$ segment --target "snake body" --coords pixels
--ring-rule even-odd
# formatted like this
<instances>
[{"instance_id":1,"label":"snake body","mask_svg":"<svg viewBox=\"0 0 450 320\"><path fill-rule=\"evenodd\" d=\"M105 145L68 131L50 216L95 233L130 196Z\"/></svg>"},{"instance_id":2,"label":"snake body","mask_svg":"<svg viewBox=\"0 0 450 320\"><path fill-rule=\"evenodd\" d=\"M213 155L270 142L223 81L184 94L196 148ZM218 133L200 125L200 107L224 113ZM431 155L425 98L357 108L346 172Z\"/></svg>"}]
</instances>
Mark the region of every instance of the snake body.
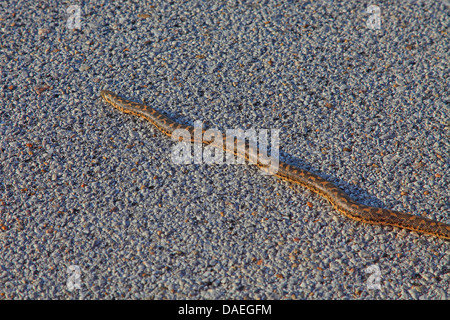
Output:
<instances>
[{"instance_id":1,"label":"snake body","mask_svg":"<svg viewBox=\"0 0 450 320\"><path fill-rule=\"evenodd\" d=\"M357 221L377 225L387 225L410 230L435 236L444 239L450 240L450 225L423 217L386 209L367 206L359 203L353 200L343 191L332 183L313 173L289 164L279 162L278 170L274 175L279 178L294 183L299 184L326 198L333 206L337 210L345 216ZM188 130L191 134L191 142L198 142L206 144L213 144L212 140L203 139L197 141L194 132L194 127L181 124L171 119L154 109L146 105L127 100L110 91L104 90L100 92L104 100L122 112L138 116L149 121L167 136L171 137L174 131L178 129L183 129ZM259 151L257 147L253 147L242 141L246 145L245 152L238 152L236 146L231 148L225 143L220 144L224 151L244 158L250 161L250 152L255 152L259 155ZM257 161L253 163L263 170L266 170L267 165Z\"/></svg>"}]
</instances>

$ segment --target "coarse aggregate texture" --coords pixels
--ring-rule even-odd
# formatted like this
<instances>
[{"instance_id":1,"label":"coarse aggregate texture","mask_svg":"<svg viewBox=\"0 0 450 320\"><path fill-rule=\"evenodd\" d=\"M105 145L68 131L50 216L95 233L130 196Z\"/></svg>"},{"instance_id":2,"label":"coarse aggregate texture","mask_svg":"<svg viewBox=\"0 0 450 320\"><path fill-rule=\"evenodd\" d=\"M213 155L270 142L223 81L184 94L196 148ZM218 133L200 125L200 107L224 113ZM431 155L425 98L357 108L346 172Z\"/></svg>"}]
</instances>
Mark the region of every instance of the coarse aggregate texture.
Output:
<instances>
[{"instance_id":1,"label":"coarse aggregate texture","mask_svg":"<svg viewBox=\"0 0 450 320\"><path fill-rule=\"evenodd\" d=\"M334 210L325 199L307 190L262 174L252 165L175 164L170 160L174 143L142 119L120 113L99 98L100 89L108 89L136 101L144 101L186 125L200 119L209 128L280 129L280 159L316 173L338 185L358 202L426 216L450 224L449 5L444 1L376 1L382 17L380 30L368 28L368 1L84 1L80 7L80 28L66 27L78 10L68 10L71 1L3 1L0 11L0 299L450 299L450 242L396 228L367 225L349 220ZM80 289L68 286L80 270ZM369 288L374 278L380 289Z\"/></svg>"}]
</instances>

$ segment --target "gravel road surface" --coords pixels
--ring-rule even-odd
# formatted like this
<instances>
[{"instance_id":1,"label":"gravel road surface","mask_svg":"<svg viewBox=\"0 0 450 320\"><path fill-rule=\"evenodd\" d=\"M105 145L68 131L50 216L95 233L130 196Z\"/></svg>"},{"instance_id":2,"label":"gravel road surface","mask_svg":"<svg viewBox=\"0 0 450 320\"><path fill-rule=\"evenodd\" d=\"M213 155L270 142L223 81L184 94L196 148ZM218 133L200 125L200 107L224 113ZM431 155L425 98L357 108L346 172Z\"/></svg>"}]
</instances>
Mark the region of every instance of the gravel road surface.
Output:
<instances>
[{"instance_id":1,"label":"gravel road surface","mask_svg":"<svg viewBox=\"0 0 450 320\"><path fill-rule=\"evenodd\" d=\"M221 164L176 164L170 159L174 143L144 120L121 113L100 99L100 90L108 89L136 101L143 101L186 125L200 119L207 127L226 129L280 129L280 160L305 168L335 183L362 204L404 211L450 223L449 5L447 1L375 1L368 13L368 1L82 1L6 1L0 6L0 299L435 299L450 299L450 242L396 228L367 225L350 220L334 210L326 200L308 190L260 173L254 166Z\"/></svg>"}]
</instances>

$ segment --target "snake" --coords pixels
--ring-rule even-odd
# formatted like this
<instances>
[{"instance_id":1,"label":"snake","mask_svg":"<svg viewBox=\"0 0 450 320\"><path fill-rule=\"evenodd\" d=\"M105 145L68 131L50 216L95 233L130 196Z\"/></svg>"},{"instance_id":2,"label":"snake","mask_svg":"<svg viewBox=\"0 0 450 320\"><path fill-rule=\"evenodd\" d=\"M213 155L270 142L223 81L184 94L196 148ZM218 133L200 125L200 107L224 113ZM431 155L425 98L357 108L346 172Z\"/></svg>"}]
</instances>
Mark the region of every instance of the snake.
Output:
<instances>
[{"instance_id":1,"label":"snake","mask_svg":"<svg viewBox=\"0 0 450 320\"><path fill-rule=\"evenodd\" d=\"M313 173L295 166L280 161L277 170L270 173L280 179L303 186L327 199L336 210L350 219L368 224L397 227L437 237L446 240L450 240L450 225L424 217L387 209L368 206L354 201L341 189L331 182ZM102 90L100 94L103 99L121 112L137 116L148 121L164 134L171 138L176 130L182 129L188 131L191 137L189 142L215 146L214 141L217 137L203 139L203 135L195 134L195 130L200 130L192 126L181 124L175 121L148 105L128 100L117 94L108 90ZM245 141L239 141L236 136L234 146L226 143L219 144L225 152L230 153L249 161L252 154L258 154L258 160L253 160L251 164L254 164L261 169L267 171L267 161L259 161L262 154L258 148ZM243 144L246 148L243 152L236 147ZM202 134L207 130L202 128Z\"/></svg>"}]
</instances>

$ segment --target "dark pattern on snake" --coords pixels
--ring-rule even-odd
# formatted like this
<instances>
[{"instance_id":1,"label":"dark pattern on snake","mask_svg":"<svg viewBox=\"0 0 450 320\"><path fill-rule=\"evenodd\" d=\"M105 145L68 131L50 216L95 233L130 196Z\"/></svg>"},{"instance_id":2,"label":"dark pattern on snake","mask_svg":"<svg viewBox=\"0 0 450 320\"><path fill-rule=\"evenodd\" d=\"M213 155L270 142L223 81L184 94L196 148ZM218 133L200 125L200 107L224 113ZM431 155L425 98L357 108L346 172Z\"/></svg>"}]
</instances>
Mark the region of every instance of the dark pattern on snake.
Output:
<instances>
[{"instance_id":1,"label":"dark pattern on snake","mask_svg":"<svg viewBox=\"0 0 450 320\"><path fill-rule=\"evenodd\" d=\"M354 220L377 225L386 225L403 228L449 240L450 240L450 225L423 217L395 211L363 205L354 201L340 189L330 182L310 172L288 164L280 162L278 171L274 175L279 178L304 186L326 198L335 208L344 215ZM110 91L103 90L100 94L105 100L120 111L141 117L149 121L170 138L175 129L187 129L191 134L191 142L195 142L194 127L180 124L172 120L151 107L138 103L129 101ZM247 148L244 153L237 153L236 146L231 150L225 142L222 145L225 152L231 153L249 160L249 152ZM254 164L264 170L267 166L258 161ZM203 139L199 142L210 145L213 141ZM256 152L259 154L257 147Z\"/></svg>"}]
</instances>

